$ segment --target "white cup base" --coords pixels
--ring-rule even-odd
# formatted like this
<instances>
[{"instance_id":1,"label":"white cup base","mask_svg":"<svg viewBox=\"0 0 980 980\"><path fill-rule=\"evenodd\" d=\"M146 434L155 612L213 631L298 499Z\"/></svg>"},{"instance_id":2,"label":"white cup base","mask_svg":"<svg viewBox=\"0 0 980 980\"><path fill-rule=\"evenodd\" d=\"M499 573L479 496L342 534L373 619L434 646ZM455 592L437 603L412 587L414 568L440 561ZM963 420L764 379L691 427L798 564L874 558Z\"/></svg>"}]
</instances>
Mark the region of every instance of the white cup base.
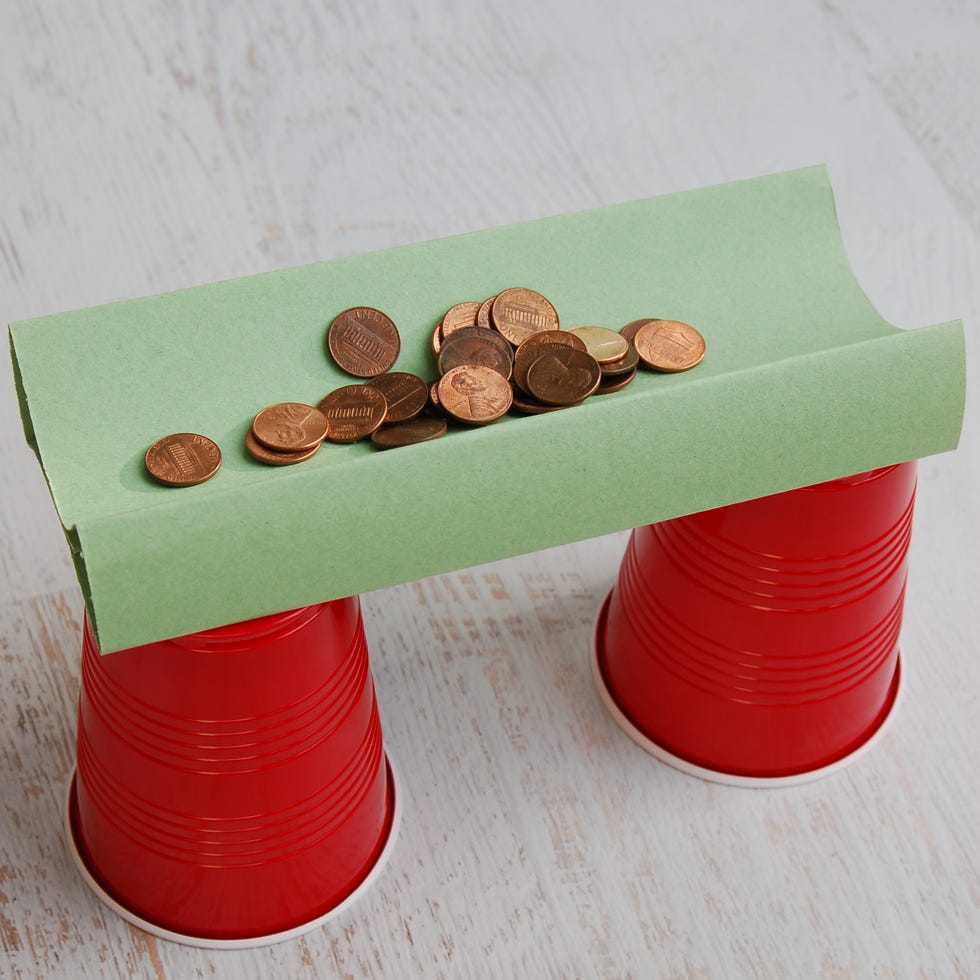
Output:
<instances>
[{"instance_id":1,"label":"white cup base","mask_svg":"<svg viewBox=\"0 0 980 980\"><path fill-rule=\"evenodd\" d=\"M887 713L878 726L863 743L846 755L830 764L803 772L774 777L740 775L701 766L673 753L642 732L624 712L615 699L605 679L599 657L599 631L612 595L611 589L601 604L593 630L590 660L594 684L604 706L622 730L638 745L650 754L676 769L702 779L731 786L758 788L777 788L794 786L812 782L833 774L850 765L867 753L882 737L895 714L904 690L904 674L901 663L901 651L896 671L896 689Z\"/></svg>"},{"instance_id":2,"label":"white cup base","mask_svg":"<svg viewBox=\"0 0 980 980\"><path fill-rule=\"evenodd\" d=\"M392 803L386 842L374 864L355 890L329 911L311 920L289 929L274 933L234 939L217 939L176 932L156 924L125 907L106 890L89 869L78 847L72 818L75 776L73 771L66 798L64 816L66 841L82 878L104 905L121 917L144 931L162 939L184 945L209 949L242 949L262 947L292 940L323 926L345 912L367 891L371 888L389 861L399 832L402 814L401 794L397 790L398 778L390 757L385 757Z\"/></svg>"}]
</instances>

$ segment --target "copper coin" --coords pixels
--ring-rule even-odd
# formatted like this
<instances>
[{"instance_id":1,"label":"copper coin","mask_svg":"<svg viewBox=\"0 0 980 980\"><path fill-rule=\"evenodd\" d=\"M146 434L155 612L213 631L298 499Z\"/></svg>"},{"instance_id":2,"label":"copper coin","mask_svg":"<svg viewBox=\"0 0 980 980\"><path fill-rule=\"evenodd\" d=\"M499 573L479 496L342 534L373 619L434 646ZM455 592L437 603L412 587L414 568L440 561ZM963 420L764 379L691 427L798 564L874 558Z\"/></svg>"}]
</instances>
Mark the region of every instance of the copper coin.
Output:
<instances>
[{"instance_id":1,"label":"copper coin","mask_svg":"<svg viewBox=\"0 0 980 980\"><path fill-rule=\"evenodd\" d=\"M525 287L513 287L503 291L495 298L491 307L491 319L496 330L515 347L533 334L545 331L559 329L559 318L554 306L543 295Z\"/></svg>"},{"instance_id":2,"label":"copper coin","mask_svg":"<svg viewBox=\"0 0 980 980\"><path fill-rule=\"evenodd\" d=\"M269 449L256 439L253 431L249 430L245 438L245 445L247 450L254 459L265 464L280 466L296 464L312 457L320 448L322 441L315 444L312 448L297 452L279 452Z\"/></svg>"},{"instance_id":3,"label":"copper coin","mask_svg":"<svg viewBox=\"0 0 980 980\"><path fill-rule=\"evenodd\" d=\"M252 425L252 430L257 440L269 449L280 452L300 452L313 448L327 436L327 420L321 412L311 406L301 403L286 402L268 406L256 415Z\"/></svg>"},{"instance_id":4,"label":"copper coin","mask_svg":"<svg viewBox=\"0 0 980 980\"><path fill-rule=\"evenodd\" d=\"M496 331L475 326L473 327L462 327L455 331L448 340L456 341L467 337L492 344L499 349L512 356L514 348Z\"/></svg>"},{"instance_id":5,"label":"copper coin","mask_svg":"<svg viewBox=\"0 0 980 980\"><path fill-rule=\"evenodd\" d=\"M327 343L329 351L335 362L346 372L357 377L367 378L376 376L390 369L396 360L400 349L400 338L395 324L387 315L376 309L368 307L357 307L343 311L332 322L327 333Z\"/></svg>"},{"instance_id":6,"label":"copper coin","mask_svg":"<svg viewBox=\"0 0 980 980\"><path fill-rule=\"evenodd\" d=\"M591 394L598 386L601 376L599 365L590 354L571 348L562 347L558 350L545 353L531 364L527 373L527 384L529 392L538 400L547 404L566 405L579 401Z\"/></svg>"},{"instance_id":7,"label":"copper coin","mask_svg":"<svg viewBox=\"0 0 980 980\"><path fill-rule=\"evenodd\" d=\"M625 356L614 362L599 364L604 378L617 376L631 372L637 367L639 360L638 354L633 344L629 342L627 352Z\"/></svg>"},{"instance_id":8,"label":"copper coin","mask_svg":"<svg viewBox=\"0 0 980 980\"><path fill-rule=\"evenodd\" d=\"M632 382L636 375L637 371L637 367L635 365L631 371L618 375L603 375L599 385L594 394L599 395L611 393L622 389Z\"/></svg>"},{"instance_id":9,"label":"copper coin","mask_svg":"<svg viewBox=\"0 0 980 980\"><path fill-rule=\"evenodd\" d=\"M496 294L486 299L480 306L477 316L477 326L486 329L493 329L491 318L491 308L496 296Z\"/></svg>"},{"instance_id":10,"label":"copper coin","mask_svg":"<svg viewBox=\"0 0 980 980\"><path fill-rule=\"evenodd\" d=\"M381 392L365 384L344 386L334 390L324 397L319 404L319 410L327 417L329 425L327 439L332 442L351 443L369 436L384 422L387 412L387 401Z\"/></svg>"},{"instance_id":11,"label":"copper coin","mask_svg":"<svg viewBox=\"0 0 980 980\"><path fill-rule=\"evenodd\" d=\"M625 337L628 341L633 342L639 329L649 323L654 322L654 318L642 318L630 322L620 329L620 334Z\"/></svg>"},{"instance_id":12,"label":"copper coin","mask_svg":"<svg viewBox=\"0 0 980 980\"><path fill-rule=\"evenodd\" d=\"M600 364L617 361L627 354L629 347L629 341L620 334L608 328L597 326L581 326L572 328L568 332L580 338L585 344L588 351Z\"/></svg>"},{"instance_id":13,"label":"copper coin","mask_svg":"<svg viewBox=\"0 0 980 980\"><path fill-rule=\"evenodd\" d=\"M144 458L145 468L158 483L173 487L187 487L205 482L217 472L221 463L221 452L216 443L201 434L181 432L168 435L157 440L147 449Z\"/></svg>"},{"instance_id":14,"label":"copper coin","mask_svg":"<svg viewBox=\"0 0 980 980\"><path fill-rule=\"evenodd\" d=\"M439 402L446 412L459 421L477 425L490 423L503 416L511 405L513 395L510 383L494 369L483 365L463 364L449 370L440 380L438 390Z\"/></svg>"},{"instance_id":15,"label":"copper coin","mask_svg":"<svg viewBox=\"0 0 980 980\"><path fill-rule=\"evenodd\" d=\"M539 344L556 343L576 348L583 351L587 349L584 341L570 331L558 330L544 331L530 336L519 345L515 352L515 360L524 352Z\"/></svg>"},{"instance_id":16,"label":"copper coin","mask_svg":"<svg viewBox=\"0 0 980 980\"><path fill-rule=\"evenodd\" d=\"M442 321L440 321L433 330L431 341L431 347L433 355L438 360L442 345Z\"/></svg>"},{"instance_id":17,"label":"copper coin","mask_svg":"<svg viewBox=\"0 0 980 980\"><path fill-rule=\"evenodd\" d=\"M550 405L542 403L530 397L515 393L512 405L512 409L523 414L534 415L549 413L581 405L582 401L575 402L569 405Z\"/></svg>"},{"instance_id":18,"label":"copper coin","mask_svg":"<svg viewBox=\"0 0 980 980\"><path fill-rule=\"evenodd\" d=\"M371 437L372 443L379 448L384 449L396 448L414 444L438 438L446 433L448 424L442 419L420 417L390 425L385 425L373 433Z\"/></svg>"},{"instance_id":19,"label":"copper coin","mask_svg":"<svg viewBox=\"0 0 980 980\"><path fill-rule=\"evenodd\" d=\"M512 379L514 383L519 389L527 394L529 393L527 379L528 370L537 359L545 354L570 348L565 344L553 342L548 342L529 346L527 341L515 352L514 365Z\"/></svg>"},{"instance_id":20,"label":"copper coin","mask_svg":"<svg viewBox=\"0 0 980 980\"><path fill-rule=\"evenodd\" d=\"M501 374L505 379L510 377L513 364L513 354L510 345L497 333L480 328L462 328L453 334L445 341L438 360L439 372L443 374L460 365L479 365L491 368Z\"/></svg>"},{"instance_id":21,"label":"copper coin","mask_svg":"<svg viewBox=\"0 0 980 980\"><path fill-rule=\"evenodd\" d=\"M439 378L429 384L429 404L430 412L437 417L442 417L445 413L439 401L438 392Z\"/></svg>"},{"instance_id":22,"label":"copper coin","mask_svg":"<svg viewBox=\"0 0 980 980\"><path fill-rule=\"evenodd\" d=\"M428 386L422 379L413 374L405 372L388 372L364 383L384 394L387 404L386 424L405 421L415 417L424 407L428 398Z\"/></svg>"},{"instance_id":23,"label":"copper coin","mask_svg":"<svg viewBox=\"0 0 980 980\"><path fill-rule=\"evenodd\" d=\"M448 310L444 316L442 322L441 338L443 342L454 332L463 327L476 327L478 313L482 303L468 301L457 304Z\"/></svg>"},{"instance_id":24,"label":"copper coin","mask_svg":"<svg viewBox=\"0 0 980 980\"><path fill-rule=\"evenodd\" d=\"M640 358L646 366L662 372L680 372L695 367L704 357L706 347L704 339L695 328L683 322L670 320L656 320L639 329L634 339L634 343Z\"/></svg>"}]
</instances>

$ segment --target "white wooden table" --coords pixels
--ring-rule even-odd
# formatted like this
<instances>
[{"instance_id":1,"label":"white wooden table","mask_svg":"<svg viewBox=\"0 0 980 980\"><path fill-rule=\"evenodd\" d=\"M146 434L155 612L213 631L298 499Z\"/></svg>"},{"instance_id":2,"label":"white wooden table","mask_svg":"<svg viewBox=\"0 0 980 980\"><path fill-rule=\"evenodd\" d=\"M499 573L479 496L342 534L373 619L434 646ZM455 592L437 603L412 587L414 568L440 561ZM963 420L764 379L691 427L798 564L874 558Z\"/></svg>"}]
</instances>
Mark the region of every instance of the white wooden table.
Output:
<instances>
[{"instance_id":1,"label":"white wooden table","mask_svg":"<svg viewBox=\"0 0 980 980\"><path fill-rule=\"evenodd\" d=\"M397 850L378 885L340 921L290 944L253 951L207 952L157 941L104 910L75 873L61 834L61 803L73 761L81 602L57 520L37 465L23 442L8 365L0 368L0 975L7 977L816 977L974 977L980 975L980 643L978 633L980 437L976 417L980 247L980 16L975 2L867 3L616 3L215 3L6 0L0 5L0 320L4 321L823 161L830 163L848 249L861 281L883 314L906 327L962 316L969 332L970 398L961 449L922 462L904 640L908 693L894 727L868 758L831 779L791 790L737 790L701 782L656 763L620 733L592 691L587 658L592 618L617 569L625 537L613 536L369 594L363 600L387 743L401 773L405 815Z\"/></svg>"}]
</instances>

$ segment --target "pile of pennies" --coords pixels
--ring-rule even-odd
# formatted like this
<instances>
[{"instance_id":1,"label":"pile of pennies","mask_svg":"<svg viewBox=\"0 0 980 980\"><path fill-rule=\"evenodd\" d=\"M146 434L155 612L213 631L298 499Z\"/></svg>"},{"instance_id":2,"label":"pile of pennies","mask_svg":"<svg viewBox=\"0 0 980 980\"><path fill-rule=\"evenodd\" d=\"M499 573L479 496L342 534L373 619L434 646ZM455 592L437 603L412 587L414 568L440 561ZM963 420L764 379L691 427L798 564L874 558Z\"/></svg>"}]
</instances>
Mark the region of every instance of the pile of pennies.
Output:
<instances>
[{"instance_id":1,"label":"pile of pennies","mask_svg":"<svg viewBox=\"0 0 980 980\"><path fill-rule=\"evenodd\" d=\"M328 393L316 406L293 402L273 404L256 414L246 438L245 446L255 460L270 465L291 465L313 457L324 441L346 443L367 439L384 450L444 436L450 423L479 427L496 421L510 411L536 415L579 405L589 397L621 390L632 381L640 366L663 372L681 372L698 365L705 353L705 341L697 330L684 322L654 318L634 320L617 331L596 325L561 329L556 309L544 295L524 287L512 287L485 300L460 302L447 311L432 333L431 346L439 377L430 382L410 373L392 371L401 347L399 332L389 316L371 307L353 307L336 316L328 328L325 345L334 363L361 383L344 385ZM146 468L157 481L172 486L187 486L209 479L220 465L220 450L209 438L191 433L178 433L157 441L146 453Z\"/></svg>"}]
</instances>

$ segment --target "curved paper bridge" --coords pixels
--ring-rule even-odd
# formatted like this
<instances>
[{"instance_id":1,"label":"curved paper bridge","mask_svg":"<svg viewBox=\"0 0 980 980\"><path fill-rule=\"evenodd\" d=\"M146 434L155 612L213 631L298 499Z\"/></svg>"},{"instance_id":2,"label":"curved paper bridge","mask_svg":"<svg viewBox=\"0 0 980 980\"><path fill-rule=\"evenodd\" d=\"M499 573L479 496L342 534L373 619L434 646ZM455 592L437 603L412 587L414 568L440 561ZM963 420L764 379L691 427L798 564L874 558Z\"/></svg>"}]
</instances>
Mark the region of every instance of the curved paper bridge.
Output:
<instances>
[{"instance_id":1,"label":"curved paper bridge","mask_svg":"<svg viewBox=\"0 0 980 980\"><path fill-rule=\"evenodd\" d=\"M689 513L950 449L956 445L963 413L965 360L959 322L903 332L884 322L859 288L844 252L826 170L818 167L475 233L18 323L9 329L25 430L38 455L71 545L85 598L105 652ZM378 453L366 445L325 445L312 460L292 468L262 468L243 449L253 414L270 402L314 402L348 379L324 356L324 331L336 312L362 303L385 310L400 328L403 349L395 368L434 377L428 338L440 315L458 300L483 298L513 284L537 288L556 305L563 325L620 325L646 315L688 321L705 335L709 353L697 370L674 376L641 372L628 388L567 411L500 422L394 452ZM155 486L143 471L143 452L157 437L175 431L200 431L220 443L225 463L211 482L182 491Z\"/></svg>"}]
</instances>

